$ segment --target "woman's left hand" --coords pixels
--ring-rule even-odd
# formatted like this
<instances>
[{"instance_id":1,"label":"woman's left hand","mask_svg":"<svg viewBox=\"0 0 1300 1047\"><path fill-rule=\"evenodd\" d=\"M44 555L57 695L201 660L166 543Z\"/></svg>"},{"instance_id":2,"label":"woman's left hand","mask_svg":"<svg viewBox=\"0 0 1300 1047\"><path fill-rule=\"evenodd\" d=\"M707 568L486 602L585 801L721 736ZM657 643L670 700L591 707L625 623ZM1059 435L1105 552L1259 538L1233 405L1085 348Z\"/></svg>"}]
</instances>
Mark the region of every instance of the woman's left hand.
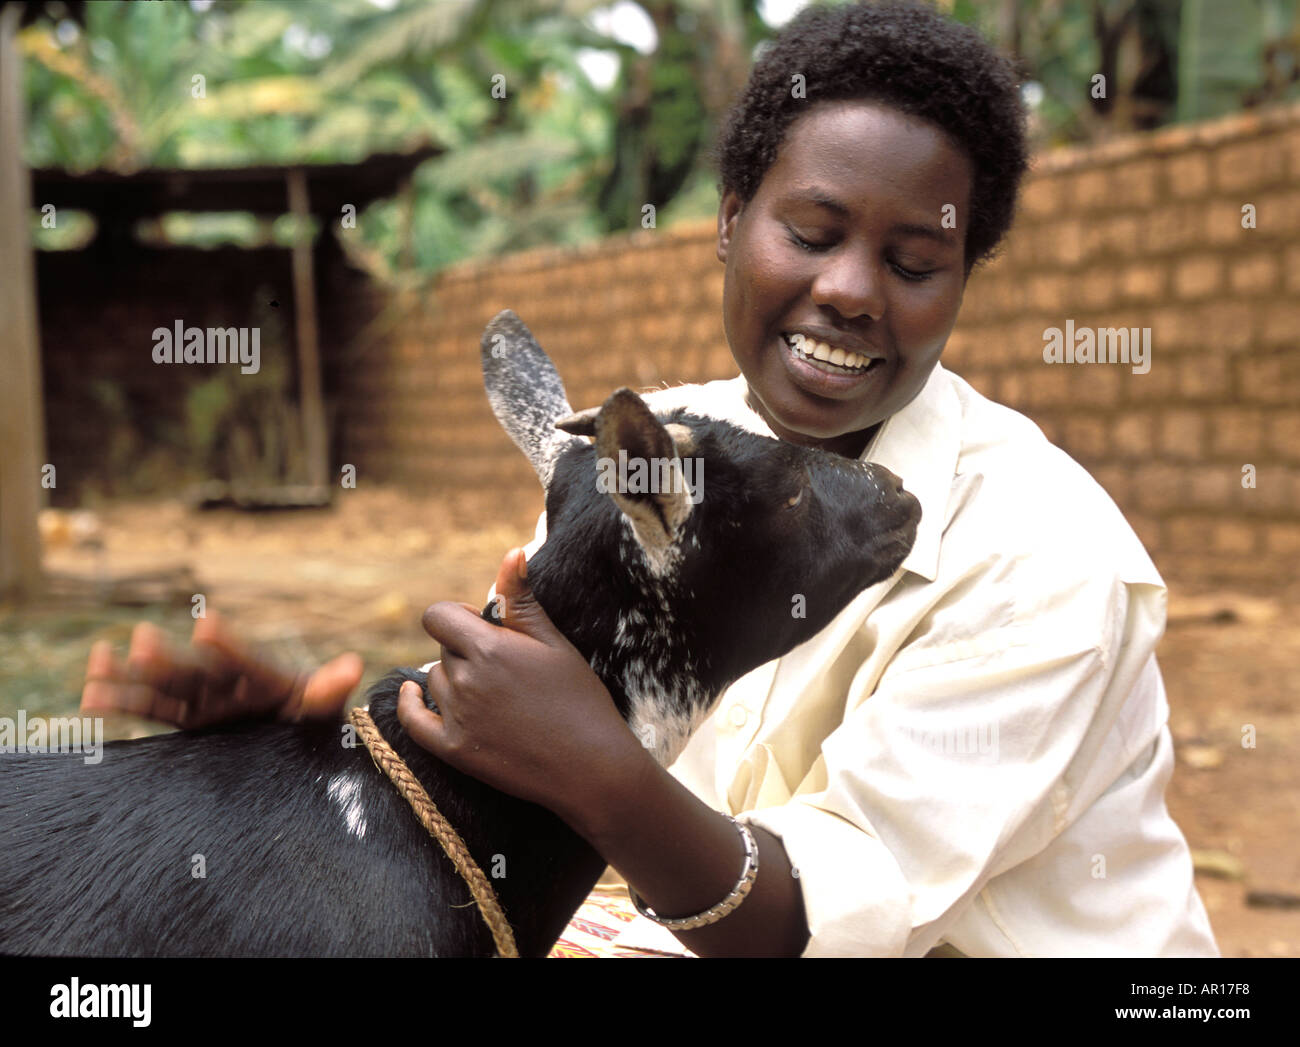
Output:
<instances>
[{"instance_id":1,"label":"woman's left hand","mask_svg":"<svg viewBox=\"0 0 1300 1047\"><path fill-rule=\"evenodd\" d=\"M427 633L442 644L442 660L428 671L428 689L440 713L427 709L415 683L403 684L398 707L399 720L414 740L444 762L500 790L551 809L575 827L589 820L605 786L654 762L619 714L610 694L584 658L557 629L534 598L526 580L526 562L522 548L506 554L495 585L504 627L485 621L469 605L443 602L428 607L422 619Z\"/></svg>"}]
</instances>

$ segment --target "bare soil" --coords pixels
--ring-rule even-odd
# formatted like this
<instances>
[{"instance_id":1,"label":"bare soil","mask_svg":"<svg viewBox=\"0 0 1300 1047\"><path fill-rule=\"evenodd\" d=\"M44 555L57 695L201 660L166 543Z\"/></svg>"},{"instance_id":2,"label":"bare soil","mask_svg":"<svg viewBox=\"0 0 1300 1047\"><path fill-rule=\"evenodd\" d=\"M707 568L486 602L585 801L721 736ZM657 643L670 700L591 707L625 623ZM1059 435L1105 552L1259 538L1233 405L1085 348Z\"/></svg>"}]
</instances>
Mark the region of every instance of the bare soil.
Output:
<instances>
[{"instance_id":1,"label":"bare soil","mask_svg":"<svg viewBox=\"0 0 1300 1047\"><path fill-rule=\"evenodd\" d=\"M292 668L308 667L349 649L366 659L365 687L393 666L419 664L437 657L435 646L418 624L423 607L442 598L481 604L506 550L529 539L540 500L504 514L500 500L489 495L455 500L417 500L395 490L349 491L331 510L251 514L227 510L195 512L178 501L108 505L98 513L99 534L81 542L64 534L47 552L45 568L62 578L63 594L24 607L0 606L0 715L75 712L87 652L95 639L108 638L123 652L135 621L153 620L182 642L192 625L190 585L179 588L172 603L113 607L97 600L95 579L173 567L190 567L207 605L224 613L243 635ZM1300 631L1295 594L1265 601L1222 592L1181 592L1174 586L1170 599L1170 625L1160 651L1179 760L1166 800L1199 859L1197 881L1224 955L1300 957L1300 703ZM1268 908L1246 903L1250 891L1279 895ZM117 733L134 733L135 725L117 724Z\"/></svg>"}]
</instances>

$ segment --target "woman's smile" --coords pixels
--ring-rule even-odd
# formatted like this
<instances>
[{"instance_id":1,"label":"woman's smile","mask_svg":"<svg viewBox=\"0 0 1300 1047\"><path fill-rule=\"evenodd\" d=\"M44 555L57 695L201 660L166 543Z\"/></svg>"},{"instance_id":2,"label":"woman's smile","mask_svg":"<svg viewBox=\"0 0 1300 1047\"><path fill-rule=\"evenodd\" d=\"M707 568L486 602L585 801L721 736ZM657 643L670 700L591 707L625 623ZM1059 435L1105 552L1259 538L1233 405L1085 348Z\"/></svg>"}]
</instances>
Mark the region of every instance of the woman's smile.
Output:
<instances>
[{"instance_id":1,"label":"woman's smile","mask_svg":"<svg viewBox=\"0 0 1300 1047\"><path fill-rule=\"evenodd\" d=\"M720 207L718 256L727 264L723 317L732 351L748 383L754 407L782 439L857 455L877 424L912 400L927 380L957 317L966 276L965 242L972 172L967 155L934 125L868 102L825 102L791 124L778 155L750 202L728 192Z\"/></svg>"}]
</instances>

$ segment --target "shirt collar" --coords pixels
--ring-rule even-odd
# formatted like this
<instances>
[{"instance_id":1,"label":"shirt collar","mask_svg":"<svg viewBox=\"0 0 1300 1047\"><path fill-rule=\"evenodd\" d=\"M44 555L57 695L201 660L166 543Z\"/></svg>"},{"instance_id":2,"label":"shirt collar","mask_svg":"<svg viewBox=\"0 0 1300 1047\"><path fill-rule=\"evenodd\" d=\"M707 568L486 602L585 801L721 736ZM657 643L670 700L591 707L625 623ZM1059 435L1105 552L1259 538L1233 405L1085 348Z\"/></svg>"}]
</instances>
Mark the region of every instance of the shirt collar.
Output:
<instances>
[{"instance_id":1,"label":"shirt collar","mask_svg":"<svg viewBox=\"0 0 1300 1047\"><path fill-rule=\"evenodd\" d=\"M923 388L911 402L884 421L860 458L887 467L902 480L905 488L919 500L922 512L914 545L901 567L932 581L937 578L941 539L946 523L947 507L961 449L962 405L953 387L950 373L937 363Z\"/></svg>"}]
</instances>

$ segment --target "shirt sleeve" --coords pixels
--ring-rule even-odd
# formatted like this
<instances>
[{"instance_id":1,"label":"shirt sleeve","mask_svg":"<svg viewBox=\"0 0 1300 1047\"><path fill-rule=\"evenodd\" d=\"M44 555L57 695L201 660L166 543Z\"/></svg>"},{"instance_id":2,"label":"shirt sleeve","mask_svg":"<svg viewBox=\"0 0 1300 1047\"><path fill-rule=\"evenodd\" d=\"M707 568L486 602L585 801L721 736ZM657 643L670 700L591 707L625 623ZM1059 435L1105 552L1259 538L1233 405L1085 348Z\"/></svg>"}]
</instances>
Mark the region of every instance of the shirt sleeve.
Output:
<instances>
[{"instance_id":1,"label":"shirt sleeve","mask_svg":"<svg viewBox=\"0 0 1300 1047\"><path fill-rule=\"evenodd\" d=\"M1163 626L1163 588L1065 570L1054 586L1030 558L1015 567L999 564L951 591L919 624L913 640L898 651L870 694L855 676L843 724L825 739L811 773L788 803L739 816L779 836L799 878L810 935L804 956L920 956L937 942L991 878L1042 851L1078 814L1082 789L1103 789L1160 730L1154 710L1124 745L1113 745L1112 728ZM969 599L976 592L985 594L983 609Z\"/></svg>"}]
</instances>

